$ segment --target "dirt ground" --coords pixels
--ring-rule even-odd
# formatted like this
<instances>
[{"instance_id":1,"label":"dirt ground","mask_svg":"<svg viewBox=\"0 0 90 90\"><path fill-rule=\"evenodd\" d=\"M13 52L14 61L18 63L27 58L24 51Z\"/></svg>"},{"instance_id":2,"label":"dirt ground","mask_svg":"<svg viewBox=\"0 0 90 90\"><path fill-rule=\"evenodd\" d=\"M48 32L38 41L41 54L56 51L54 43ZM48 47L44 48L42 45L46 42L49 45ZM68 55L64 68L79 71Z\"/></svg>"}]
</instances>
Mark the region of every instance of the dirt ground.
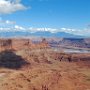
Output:
<instances>
[{"instance_id":1,"label":"dirt ground","mask_svg":"<svg viewBox=\"0 0 90 90\"><path fill-rule=\"evenodd\" d=\"M90 54L73 54L71 58L73 60L69 62L68 60L69 54L59 53L55 52L52 50L45 50L47 49L39 50L35 50L29 51L31 50L25 50L23 49L15 52L9 51L4 51L0 53L0 90L90 90ZM14 63L14 67L13 68L12 63ZM6 62L7 60L8 64L8 66ZM24 64L22 64L26 62L28 63ZM62 56L63 58L63 59L61 58ZM60 60L61 59L63 60ZM20 61L21 60L23 61ZM19 63L21 64L18 64Z\"/></svg>"}]
</instances>

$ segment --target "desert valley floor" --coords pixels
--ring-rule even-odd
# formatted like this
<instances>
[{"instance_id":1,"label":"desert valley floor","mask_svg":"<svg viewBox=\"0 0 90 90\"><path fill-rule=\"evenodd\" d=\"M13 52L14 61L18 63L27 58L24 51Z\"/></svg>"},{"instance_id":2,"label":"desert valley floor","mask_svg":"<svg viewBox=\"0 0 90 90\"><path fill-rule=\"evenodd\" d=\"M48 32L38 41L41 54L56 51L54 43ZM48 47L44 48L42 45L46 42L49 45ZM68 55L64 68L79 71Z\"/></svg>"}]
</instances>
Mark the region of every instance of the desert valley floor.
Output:
<instances>
[{"instance_id":1,"label":"desert valley floor","mask_svg":"<svg viewBox=\"0 0 90 90\"><path fill-rule=\"evenodd\" d=\"M39 45L38 45L37 49L36 47L35 49L33 44L31 48L24 46L19 48L13 47L17 50L8 49L1 47L2 50L0 52L0 90L90 90L90 53L67 53L54 51L52 48L48 47L49 48L45 47L48 45L46 43ZM23 44L26 45L28 44Z\"/></svg>"}]
</instances>

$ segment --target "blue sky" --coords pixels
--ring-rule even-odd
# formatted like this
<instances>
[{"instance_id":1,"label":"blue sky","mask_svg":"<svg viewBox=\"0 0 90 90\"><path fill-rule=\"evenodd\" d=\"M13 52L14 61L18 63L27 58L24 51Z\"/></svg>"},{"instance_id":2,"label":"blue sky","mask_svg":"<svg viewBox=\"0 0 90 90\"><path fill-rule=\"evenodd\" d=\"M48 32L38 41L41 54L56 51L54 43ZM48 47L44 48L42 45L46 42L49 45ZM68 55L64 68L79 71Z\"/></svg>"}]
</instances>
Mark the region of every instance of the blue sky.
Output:
<instances>
[{"instance_id":1,"label":"blue sky","mask_svg":"<svg viewBox=\"0 0 90 90\"><path fill-rule=\"evenodd\" d=\"M24 30L29 28L30 31L32 31L37 28L39 28L41 30L43 28L50 28L52 29L48 31L53 31L53 29L56 29L56 32L62 31L63 29L63 31L75 34L79 33L78 34L84 35L86 32L86 36L89 36L90 32L90 0L0 0L0 27L5 29L6 28L10 28L15 27L15 29L20 29L20 27ZM31 30L30 29L31 27L35 28ZM11 8L13 9L10 9ZM55 30L54 31L55 33Z\"/></svg>"}]
</instances>

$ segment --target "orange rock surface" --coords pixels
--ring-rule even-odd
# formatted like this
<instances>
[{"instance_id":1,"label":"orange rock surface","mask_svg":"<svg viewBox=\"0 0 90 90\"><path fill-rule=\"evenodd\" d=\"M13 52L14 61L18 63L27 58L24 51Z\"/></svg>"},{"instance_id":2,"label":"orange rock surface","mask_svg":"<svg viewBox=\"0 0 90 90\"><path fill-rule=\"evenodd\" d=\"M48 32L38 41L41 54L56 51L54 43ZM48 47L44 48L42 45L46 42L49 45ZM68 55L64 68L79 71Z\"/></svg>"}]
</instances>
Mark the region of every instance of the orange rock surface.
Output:
<instances>
[{"instance_id":1,"label":"orange rock surface","mask_svg":"<svg viewBox=\"0 0 90 90\"><path fill-rule=\"evenodd\" d=\"M22 40L13 39L12 42L12 47L8 49L1 50L4 46L1 47L0 55L0 90L90 90L90 54L67 54L59 52L54 51L53 49L49 48L48 43L45 42L47 41L42 41L41 43L35 44L32 43L31 40L22 39ZM68 57L72 58L71 59L71 61L68 60Z\"/></svg>"}]
</instances>

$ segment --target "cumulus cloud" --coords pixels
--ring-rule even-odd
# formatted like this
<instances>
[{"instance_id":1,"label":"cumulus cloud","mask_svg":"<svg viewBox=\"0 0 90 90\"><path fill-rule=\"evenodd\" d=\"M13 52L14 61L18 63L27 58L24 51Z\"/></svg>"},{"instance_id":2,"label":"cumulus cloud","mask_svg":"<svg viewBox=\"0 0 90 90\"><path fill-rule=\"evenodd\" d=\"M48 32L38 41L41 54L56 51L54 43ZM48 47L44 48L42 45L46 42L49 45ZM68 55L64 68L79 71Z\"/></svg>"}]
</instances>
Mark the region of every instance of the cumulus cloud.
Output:
<instances>
[{"instance_id":1,"label":"cumulus cloud","mask_svg":"<svg viewBox=\"0 0 90 90\"><path fill-rule=\"evenodd\" d=\"M22 0L0 0L0 14L8 14L21 10L25 10L26 8L23 4L22 5L20 1Z\"/></svg>"}]
</instances>

